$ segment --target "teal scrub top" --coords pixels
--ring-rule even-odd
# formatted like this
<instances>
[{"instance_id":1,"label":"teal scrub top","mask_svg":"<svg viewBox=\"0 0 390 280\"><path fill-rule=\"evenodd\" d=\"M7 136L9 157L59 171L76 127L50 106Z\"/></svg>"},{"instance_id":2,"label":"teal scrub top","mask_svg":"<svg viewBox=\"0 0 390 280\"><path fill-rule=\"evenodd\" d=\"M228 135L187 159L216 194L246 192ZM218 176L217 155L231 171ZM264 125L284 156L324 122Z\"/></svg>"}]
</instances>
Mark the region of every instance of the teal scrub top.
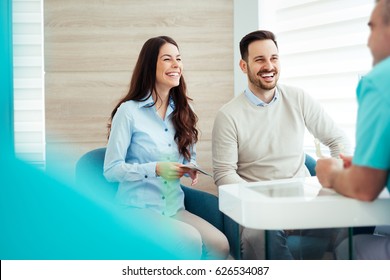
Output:
<instances>
[{"instance_id":1,"label":"teal scrub top","mask_svg":"<svg viewBox=\"0 0 390 280\"><path fill-rule=\"evenodd\" d=\"M390 166L390 56L388 58L379 63L365 76L361 79L357 88L357 97L359 105L356 132L356 146L353 161L355 165L390 171ZM387 177L387 187L390 192L390 176Z\"/></svg>"}]
</instances>

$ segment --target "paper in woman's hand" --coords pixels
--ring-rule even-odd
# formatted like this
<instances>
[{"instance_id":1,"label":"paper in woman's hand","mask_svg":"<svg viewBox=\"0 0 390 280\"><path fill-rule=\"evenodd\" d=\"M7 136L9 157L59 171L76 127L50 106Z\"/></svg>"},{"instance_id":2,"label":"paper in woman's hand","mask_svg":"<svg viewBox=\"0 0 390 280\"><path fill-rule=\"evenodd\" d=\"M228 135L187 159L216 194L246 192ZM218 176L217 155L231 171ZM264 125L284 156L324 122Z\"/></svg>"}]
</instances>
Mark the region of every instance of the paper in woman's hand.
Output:
<instances>
[{"instance_id":1,"label":"paper in woman's hand","mask_svg":"<svg viewBox=\"0 0 390 280\"><path fill-rule=\"evenodd\" d=\"M191 170L195 170L207 176L213 177L213 175L207 172L199 167L192 164L187 164L189 165L185 165L185 167Z\"/></svg>"}]
</instances>

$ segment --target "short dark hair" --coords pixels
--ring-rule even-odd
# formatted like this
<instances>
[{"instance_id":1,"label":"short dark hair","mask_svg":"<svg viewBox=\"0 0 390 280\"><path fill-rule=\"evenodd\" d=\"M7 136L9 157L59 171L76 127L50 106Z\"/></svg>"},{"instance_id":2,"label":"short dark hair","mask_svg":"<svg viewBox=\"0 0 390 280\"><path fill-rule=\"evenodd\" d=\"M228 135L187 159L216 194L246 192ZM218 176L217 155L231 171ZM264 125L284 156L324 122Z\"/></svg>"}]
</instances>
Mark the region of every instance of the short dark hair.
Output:
<instances>
[{"instance_id":1,"label":"short dark hair","mask_svg":"<svg viewBox=\"0 0 390 280\"><path fill-rule=\"evenodd\" d=\"M247 61L248 57L248 45L254 41L261 40L272 40L275 44L277 48L279 48L278 47L275 35L271 31L263 30L257 30L246 35L242 38L239 44L240 49L241 57L243 60Z\"/></svg>"}]
</instances>

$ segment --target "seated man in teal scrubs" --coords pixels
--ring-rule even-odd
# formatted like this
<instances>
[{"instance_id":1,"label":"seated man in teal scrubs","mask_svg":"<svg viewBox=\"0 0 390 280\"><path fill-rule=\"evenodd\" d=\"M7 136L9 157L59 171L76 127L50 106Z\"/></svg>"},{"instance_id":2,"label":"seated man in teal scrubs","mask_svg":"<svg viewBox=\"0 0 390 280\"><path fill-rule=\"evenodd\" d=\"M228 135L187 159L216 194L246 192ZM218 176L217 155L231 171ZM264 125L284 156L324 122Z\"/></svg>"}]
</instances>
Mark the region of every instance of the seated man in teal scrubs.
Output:
<instances>
[{"instance_id":1,"label":"seated man in teal scrubs","mask_svg":"<svg viewBox=\"0 0 390 280\"><path fill-rule=\"evenodd\" d=\"M372 31L367 42L372 54L374 67L371 72L362 78L357 89L357 96L359 105L356 134L356 148L353 158L343 157L345 167L341 168L336 159L318 159L316 170L319 181L325 187L332 188L343 195L365 201L371 201L377 198L386 185L390 192L390 115L389 111L390 105L390 81L389 77L390 69L390 0L377 0L368 25ZM372 235L359 235L354 237L354 259L390 259L390 236Z\"/></svg>"}]
</instances>

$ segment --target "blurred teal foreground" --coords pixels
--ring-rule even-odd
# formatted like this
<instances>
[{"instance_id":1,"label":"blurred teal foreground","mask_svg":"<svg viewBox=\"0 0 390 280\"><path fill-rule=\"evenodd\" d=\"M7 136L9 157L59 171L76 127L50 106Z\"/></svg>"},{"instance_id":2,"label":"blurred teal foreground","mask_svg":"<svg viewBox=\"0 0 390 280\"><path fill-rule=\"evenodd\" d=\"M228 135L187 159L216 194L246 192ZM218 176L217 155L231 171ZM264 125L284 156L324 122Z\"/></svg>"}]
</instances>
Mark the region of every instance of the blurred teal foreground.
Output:
<instances>
[{"instance_id":1,"label":"blurred teal foreground","mask_svg":"<svg viewBox=\"0 0 390 280\"><path fill-rule=\"evenodd\" d=\"M0 171L0 260L111 260L152 259L192 259L191 252L177 252L173 251L175 236L171 238L159 238L158 229L137 217L129 215L125 217L103 198L99 199L99 194L90 195L83 193L73 186L62 183L51 176L9 155L3 155Z\"/></svg>"},{"instance_id":2,"label":"blurred teal foreground","mask_svg":"<svg viewBox=\"0 0 390 280\"><path fill-rule=\"evenodd\" d=\"M0 260L122 260L141 259L192 259L191 252L178 252L174 250L176 242L174 233L168 236L161 237L155 225L151 225L144 221L137 215L130 212L125 217L99 193L87 193L82 186L59 180L61 170L51 175L33 167L15 158L14 147L13 56L12 15L12 0L0 1L0 140ZM61 174L62 178L68 174Z\"/></svg>"}]
</instances>

